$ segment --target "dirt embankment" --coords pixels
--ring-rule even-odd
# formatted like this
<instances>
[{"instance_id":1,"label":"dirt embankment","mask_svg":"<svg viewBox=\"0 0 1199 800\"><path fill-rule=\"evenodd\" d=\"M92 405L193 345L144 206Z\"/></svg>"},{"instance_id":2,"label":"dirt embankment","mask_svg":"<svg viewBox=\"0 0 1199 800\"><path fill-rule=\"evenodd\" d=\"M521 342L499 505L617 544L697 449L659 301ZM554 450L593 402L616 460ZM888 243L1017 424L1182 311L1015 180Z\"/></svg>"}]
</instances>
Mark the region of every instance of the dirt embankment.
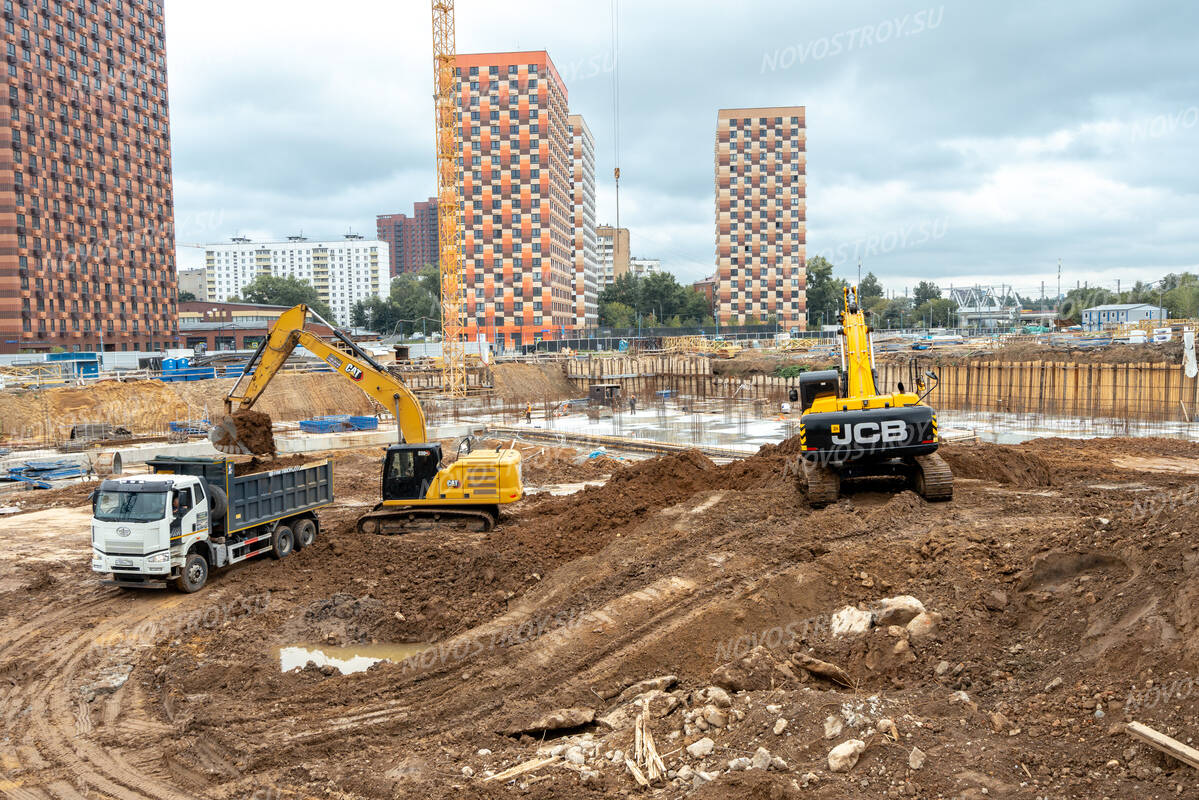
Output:
<instances>
[{"instance_id":1,"label":"dirt embankment","mask_svg":"<svg viewBox=\"0 0 1199 800\"><path fill-rule=\"evenodd\" d=\"M1039 343L1024 342L1008 344L997 348L972 349L960 347L922 351L907 351L879 354L878 358L881 362L906 364L913 357L934 363L961 364L984 362L1022 362L1035 361L1095 364L1181 363L1182 353L1181 341L1176 340L1172 342L1140 345L1116 344L1094 348L1068 347L1052 347Z\"/></svg>"},{"instance_id":2,"label":"dirt embankment","mask_svg":"<svg viewBox=\"0 0 1199 800\"><path fill-rule=\"evenodd\" d=\"M1127 439L944 449L967 475L950 503L930 504L914 495L847 481L845 499L817 512L807 508L792 471L794 440L723 467L693 453L644 461L619 470L605 486L508 508L496 530L483 534L440 530L390 537L356 534L353 519L377 498L378 452L337 456L338 506L322 511L318 543L279 562L253 563L219 574L200 596L120 596L96 591L84 561L56 567L53 582L31 573L0 597L0 666L8 709L0 734L18 743L22 788L49 786L73 774L90 786L137 788L144 796L234 797L269 788L283 796L613 798L639 793L617 750L632 752L635 683L659 678L648 725L668 770L703 771L712 781L663 781L662 797L1186 797L1194 772L1125 737L1120 725L1134 718L1185 741L1199 712L1199 519L1192 467L1199 468L1199 444ZM283 675L273 647L292 644L363 645L375 642L434 642L421 656L347 676L313 667ZM895 595L912 595L937 616L930 630L877 624L857 636L833 636L830 615L848 604L869 610ZM507 782L485 778L537 757L538 748L585 742L582 770L549 763ZM603 719L568 732L505 735L552 710L581 708ZM852 738L865 744L860 761L847 773L829 771L828 750ZM760 770L729 767L760 748L782 761ZM685 749L708 738L707 756ZM120 636L145 629L147 642Z\"/></svg>"},{"instance_id":3,"label":"dirt embankment","mask_svg":"<svg viewBox=\"0 0 1199 800\"><path fill-rule=\"evenodd\" d=\"M170 421L207 418L212 419L223 413L225 397L234 384L233 379L167 383L155 380L121 381L102 381L83 387L61 387L39 390L0 390L0 437L48 439L66 439L73 425L82 422L103 422L126 427L136 434L165 432ZM254 408L279 421L292 421L333 414L373 414L376 407L353 383L329 372L297 375L279 374L271 383Z\"/></svg>"},{"instance_id":4,"label":"dirt embankment","mask_svg":"<svg viewBox=\"0 0 1199 800\"><path fill-rule=\"evenodd\" d=\"M752 351L744 351L729 359L712 358L710 362L712 375L726 377L746 377L754 375L775 375L779 370L791 367L809 371L833 368L834 364L825 354L818 357L810 357L800 353L771 353Z\"/></svg>"},{"instance_id":5,"label":"dirt embankment","mask_svg":"<svg viewBox=\"0 0 1199 800\"><path fill-rule=\"evenodd\" d=\"M492 370L495 392L506 402L537 402L567 399L583 396L566 375L562 366L554 363L542 364L533 364L513 362L495 364Z\"/></svg>"}]
</instances>

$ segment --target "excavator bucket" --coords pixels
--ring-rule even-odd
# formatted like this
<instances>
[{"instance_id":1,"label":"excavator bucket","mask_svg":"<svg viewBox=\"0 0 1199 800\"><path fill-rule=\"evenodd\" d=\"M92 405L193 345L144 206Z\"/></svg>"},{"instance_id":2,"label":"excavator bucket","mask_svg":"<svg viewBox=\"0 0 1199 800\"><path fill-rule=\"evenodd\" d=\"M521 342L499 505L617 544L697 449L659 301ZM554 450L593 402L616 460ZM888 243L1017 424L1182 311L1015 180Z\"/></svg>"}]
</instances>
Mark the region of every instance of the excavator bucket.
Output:
<instances>
[{"instance_id":1,"label":"excavator bucket","mask_svg":"<svg viewBox=\"0 0 1199 800\"><path fill-rule=\"evenodd\" d=\"M254 411L239 411L233 414L215 419L209 434L210 441L217 450L232 455L252 454L257 455L275 455L277 451L272 431L272 421L269 415Z\"/></svg>"}]
</instances>

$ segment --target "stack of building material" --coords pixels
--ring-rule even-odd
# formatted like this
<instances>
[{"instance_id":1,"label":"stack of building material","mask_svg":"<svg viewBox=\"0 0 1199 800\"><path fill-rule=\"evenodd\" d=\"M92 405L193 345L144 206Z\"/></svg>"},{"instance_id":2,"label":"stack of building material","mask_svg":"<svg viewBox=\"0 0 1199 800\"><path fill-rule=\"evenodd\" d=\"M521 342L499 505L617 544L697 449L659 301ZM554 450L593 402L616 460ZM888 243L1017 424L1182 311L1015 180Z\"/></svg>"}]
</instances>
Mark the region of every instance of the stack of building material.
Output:
<instances>
[{"instance_id":1,"label":"stack of building material","mask_svg":"<svg viewBox=\"0 0 1199 800\"><path fill-rule=\"evenodd\" d=\"M349 431L358 431L375 430L379 427L377 418L371 416L329 415L307 420L303 420L299 423L301 431L308 433L325 433Z\"/></svg>"},{"instance_id":2,"label":"stack of building material","mask_svg":"<svg viewBox=\"0 0 1199 800\"><path fill-rule=\"evenodd\" d=\"M53 460L51 461L29 461L9 468L6 475L0 475L0 481L24 483L30 488L52 489L51 481L83 477L85 470L80 464L69 460Z\"/></svg>"}]
</instances>

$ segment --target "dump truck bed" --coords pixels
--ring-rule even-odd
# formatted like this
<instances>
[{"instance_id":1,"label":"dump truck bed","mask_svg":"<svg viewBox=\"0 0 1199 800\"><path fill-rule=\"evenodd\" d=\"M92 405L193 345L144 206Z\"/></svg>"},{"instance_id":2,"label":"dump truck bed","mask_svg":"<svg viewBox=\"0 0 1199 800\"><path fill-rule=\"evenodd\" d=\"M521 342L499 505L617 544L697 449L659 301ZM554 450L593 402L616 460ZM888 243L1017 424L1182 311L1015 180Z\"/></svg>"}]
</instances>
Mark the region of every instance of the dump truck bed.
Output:
<instances>
[{"instance_id":1,"label":"dump truck bed","mask_svg":"<svg viewBox=\"0 0 1199 800\"><path fill-rule=\"evenodd\" d=\"M235 462L226 458L161 457L147 462L155 472L196 476L205 480L210 486L221 489L228 498L228 511L226 517L227 532L231 533L331 504L333 497L333 482L332 463L326 460L304 465L240 476L235 475Z\"/></svg>"}]
</instances>

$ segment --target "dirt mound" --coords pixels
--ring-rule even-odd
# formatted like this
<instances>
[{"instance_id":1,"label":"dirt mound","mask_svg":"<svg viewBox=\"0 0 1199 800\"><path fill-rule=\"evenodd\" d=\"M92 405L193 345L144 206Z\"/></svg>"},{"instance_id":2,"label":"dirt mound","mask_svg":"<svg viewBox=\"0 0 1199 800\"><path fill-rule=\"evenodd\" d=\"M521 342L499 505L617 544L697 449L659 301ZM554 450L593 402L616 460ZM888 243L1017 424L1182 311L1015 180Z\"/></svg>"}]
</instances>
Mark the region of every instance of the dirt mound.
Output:
<instances>
[{"instance_id":1,"label":"dirt mound","mask_svg":"<svg viewBox=\"0 0 1199 800\"><path fill-rule=\"evenodd\" d=\"M495 365L492 372L495 392L503 399L510 402L536 402L546 400L558 400L579 397L584 394L566 376L563 367L557 364L532 364L512 362Z\"/></svg>"},{"instance_id":2,"label":"dirt mound","mask_svg":"<svg viewBox=\"0 0 1199 800\"><path fill-rule=\"evenodd\" d=\"M320 460L303 454L297 455L262 459L254 457L247 461L234 464L235 476L240 476L300 466Z\"/></svg>"},{"instance_id":3,"label":"dirt mound","mask_svg":"<svg viewBox=\"0 0 1199 800\"><path fill-rule=\"evenodd\" d=\"M588 481L603 477L622 467L622 463L608 457L594 458L583 458L578 451L571 448L546 448L524 457L522 464L522 475L526 484L539 485Z\"/></svg>"},{"instance_id":4,"label":"dirt mound","mask_svg":"<svg viewBox=\"0 0 1199 800\"><path fill-rule=\"evenodd\" d=\"M699 451L687 451L678 455L663 456L635 463L617 472L603 486L591 487L570 496L551 498L538 503L509 530L515 541L551 554L555 560L565 560L598 551L605 546L616 531L703 489L712 487L717 467Z\"/></svg>"},{"instance_id":5,"label":"dirt mound","mask_svg":"<svg viewBox=\"0 0 1199 800\"><path fill-rule=\"evenodd\" d=\"M942 446L938 451L950 465L955 477L990 480L1022 487L1043 487L1052 485L1052 472L1048 464L1041 458L1022 446L1002 445L981 442L974 444L954 444Z\"/></svg>"},{"instance_id":6,"label":"dirt mound","mask_svg":"<svg viewBox=\"0 0 1199 800\"><path fill-rule=\"evenodd\" d=\"M774 375L777 370L787 367L799 367L806 371L830 368L834 365L823 353L820 357L809 357L803 354L787 353L767 353L750 351L741 353L730 359L711 358L710 362L712 374L717 376L744 377L755 375Z\"/></svg>"}]
</instances>

